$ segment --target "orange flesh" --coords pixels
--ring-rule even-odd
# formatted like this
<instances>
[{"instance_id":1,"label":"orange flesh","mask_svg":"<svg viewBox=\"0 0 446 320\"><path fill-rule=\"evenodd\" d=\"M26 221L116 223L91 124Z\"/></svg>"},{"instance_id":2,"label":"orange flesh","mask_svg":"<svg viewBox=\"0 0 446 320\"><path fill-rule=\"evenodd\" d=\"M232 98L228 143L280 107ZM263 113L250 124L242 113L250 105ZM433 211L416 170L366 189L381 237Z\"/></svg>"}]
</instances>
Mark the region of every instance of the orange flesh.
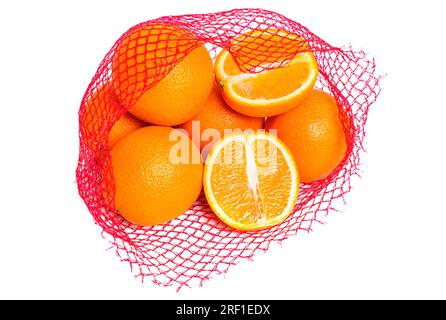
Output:
<instances>
[{"instance_id":1,"label":"orange flesh","mask_svg":"<svg viewBox=\"0 0 446 320\"><path fill-rule=\"evenodd\" d=\"M309 46L305 40L293 34L273 29L269 29L268 31L254 30L234 40L231 50L238 57L240 65L243 65L242 69L249 69L253 66L290 60L299 52L304 52L309 50Z\"/></svg>"},{"instance_id":2,"label":"orange flesh","mask_svg":"<svg viewBox=\"0 0 446 320\"><path fill-rule=\"evenodd\" d=\"M235 62L232 58L233 57L228 56L224 63L223 68L226 75L231 76L241 74L241 72L239 68Z\"/></svg>"},{"instance_id":3,"label":"orange flesh","mask_svg":"<svg viewBox=\"0 0 446 320\"><path fill-rule=\"evenodd\" d=\"M280 215L288 204L289 192L292 183L290 170L283 155L278 151L276 147L266 140L260 138L254 145L250 147L239 141L234 142L221 150L220 162L214 164L211 179L211 186L216 201L227 215L233 220L246 225L254 225L263 223ZM249 180L248 172L253 164L256 168L258 184L251 185ZM251 153L251 157L247 153Z\"/></svg>"},{"instance_id":4,"label":"orange flesh","mask_svg":"<svg viewBox=\"0 0 446 320\"><path fill-rule=\"evenodd\" d=\"M310 70L307 63L303 62L296 62L281 68L267 71L245 79L240 80L233 84L234 91L239 95L251 100L256 99L271 99L283 97L293 92L303 84L308 78L311 71Z\"/></svg>"},{"instance_id":5,"label":"orange flesh","mask_svg":"<svg viewBox=\"0 0 446 320\"><path fill-rule=\"evenodd\" d=\"M258 152L259 148L265 150L265 157L257 157L256 161L259 178L259 191L263 209L267 216L267 219L273 218L281 214L285 208L287 204L292 183L290 170L282 153L278 151L275 147L270 148L271 144L265 140L258 140L256 144L256 154L261 154L264 152Z\"/></svg>"}]
</instances>

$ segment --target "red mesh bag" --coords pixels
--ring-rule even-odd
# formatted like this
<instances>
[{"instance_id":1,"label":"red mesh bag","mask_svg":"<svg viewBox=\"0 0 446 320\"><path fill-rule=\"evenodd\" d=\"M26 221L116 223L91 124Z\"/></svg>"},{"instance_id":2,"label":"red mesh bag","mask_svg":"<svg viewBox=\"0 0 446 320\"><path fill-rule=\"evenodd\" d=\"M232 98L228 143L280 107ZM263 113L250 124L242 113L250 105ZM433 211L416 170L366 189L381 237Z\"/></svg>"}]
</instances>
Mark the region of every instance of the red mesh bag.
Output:
<instances>
[{"instance_id":1,"label":"red mesh bag","mask_svg":"<svg viewBox=\"0 0 446 320\"><path fill-rule=\"evenodd\" d=\"M127 261L135 275L163 286L173 285L179 289L185 285L190 286L195 282L201 284L213 275L226 272L228 268L243 259L251 259L256 253L267 250L272 242L280 242L296 234L301 230L310 231L314 222L322 222L322 218L332 210L337 199L341 199L351 188L351 177L358 173L359 159L369 107L376 99L379 93L379 77L375 75L375 62L367 59L364 52L345 48L333 47L300 24L274 12L260 9L239 9L218 13L162 17L139 24L130 29L119 38L101 62L83 97L79 112L80 126L79 130L80 142L79 160L76 173L79 192L95 221L103 230L103 236L111 241L118 257L123 261ZM200 43L205 43L214 59L221 48L228 49L237 62L244 61L240 68L248 72L258 72L271 67L261 63L267 59L264 52L259 52L257 59L247 59L243 52L235 50L231 45L232 40L253 30L282 30L303 38L308 44L315 56L319 67L319 74L316 87L331 93L336 99L343 116L350 120L349 130L344 129L347 140L347 154L339 165L326 179L310 184L301 185L301 190L292 215L279 225L259 232L239 232L225 225L212 213L203 194L189 210L179 217L167 223L150 227L135 226L125 221L115 210L114 201L115 188L107 136L115 122L134 104L144 91L153 86L171 71L176 64ZM156 69L150 71L151 77L139 76L138 72L148 75L147 64L141 63L136 69L133 87L120 95L120 104L114 99L104 99L105 95L94 95L100 87L108 85L112 77L112 62L116 54L138 55L131 47L125 52L116 51L124 39L132 34L137 38L137 43L144 45L153 40L158 51L152 55ZM156 34L136 30L151 30L150 25L166 25L187 30L188 38L173 50L163 50L170 45L168 34L158 30ZM275 49L288 57L281 62L285 64L305 48L290 45L282 46L278 45Z\"/></svg>"}]
</instances>

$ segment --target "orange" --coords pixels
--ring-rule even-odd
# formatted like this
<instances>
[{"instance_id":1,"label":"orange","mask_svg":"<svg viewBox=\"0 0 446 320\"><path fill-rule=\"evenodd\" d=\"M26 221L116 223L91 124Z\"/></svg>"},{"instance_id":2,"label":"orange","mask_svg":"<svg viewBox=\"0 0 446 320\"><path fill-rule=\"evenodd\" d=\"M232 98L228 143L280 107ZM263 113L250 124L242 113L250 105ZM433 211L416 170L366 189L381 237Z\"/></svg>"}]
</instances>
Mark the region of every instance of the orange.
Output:
<instances>
[{"instance_id":1,"label":"orange","mask_svg":"<svg viewBox=\"0 0 446 320\"><path fill-rule=\"evenodd\" d=\"M215 76L222 89L222 95L231 108L243 114L259 117L264 116L273 116L288 111L297 106L314 87L318 73L318 66L314 56L305 40L293 34L273 29L262 31L255 30L234 40L231 46L231 52L224 50L218 55L215 64ZM243 72L240 68L257 72L255 73ZM230 53L236 53L237 63Z\"/></svg>"},{"instance_id":2,"label":"orange","mask_svg":"<svg viewBox=\"0 0 446 320\"><path fill-rule=\"evenodd\" d=\"M210 146L214 142L214 138L219 137L224 137L225 131L239 130L243 131L248 129L255 130L264 128L264 118L252 117L240 114L229 107L222 98L217 88L214 87L203 108L195 117L178 127L185 129L193 140L202 149L206 146ZM195 125L199 125L200 131L200 137L193 136L193 121L197 121Z\"/></svg>"},{"instance_id":3,"label":"orange","mask_svg":"<svg viewBox=\"0 0 446 320\"><path fill-rule=\"evenodd\" d=\"M296 201L299 189L299 177L295 162L290 151L276 136L263 132L228 136L214 145L209 154L205 165L203 185L206 197L210 206L218 217L229 226L239 230L253 231L270 227L279 224L291 214Z\"/></svg>"},{"instance_id":4,"label":"orange","mask_svg":"<svg viewBox=\"0 0 446 320\"><path fill-rule=\"evenodd\" d=\"M209 53L202 43L196 40L194 35L179 27L168 25L148 25L136 28L124 36L115 51L112 66L112 74L116 91L122 102L131 106L129 110L135 116L149 123L167 126L178 125L188 120L198 113L205 102L212 88L213 82L213 65Z\"/></svg>"},{"instance_id":5,"label":"orange","mask_svg":"<svg viewBox=\"0 0 446 320\"><path fill-rule=\"evenodd\" d=\"M286 113L273 117L267 119L266 126L267 129L276 129L278 136L291 150L296 160L302 182L311 182L325 178L335 169L345 156L346 152L346 138L344 132L342 123L339 117L337 104L335 99L329 94L320 90L313 90L301 104L296 108Z\"/></svg>"},{"instance_id":6,"label":"orange","mask_svg":"<svg viewBox=\"0 0 446 320\"><path fill-rule=\"evenodd\" d=\"M127 112L114 124L110 132L109 137L109 146L112 147L121 139L132 132L139 128L144 127L145 123Z\"/></svg>"},{"instance_id":7,"label":"orange","mask_svg":"<svg viewBox=\"0 0 446 320\"><path fill-rule=\"evenodd\" d=\"M87 101L84 111L81 116L81 129L85 135L90 140L89 143L97 142L99 136L105 132L108 128L108 124L114 120L113 118L120 108L118 100L110 82L109 82L99 87L92 95L91 95ZM109 133L108 144L111 149L120 139L135 130L145 125L145 123L126 112L119 120L115 122Z\"/></svg>"},{"instance_id":8,"label":"orange","mask_svg":"<svg viewBox=\"0 0 446 320\"><path fill-rule=\"evenodd\" d=\"M170 138L174 136L179 137L188 143L186 149L199 154L199 150L185 134L176 129L158 126L148 126L137 130L120 140L114 147L111 152L114 179L116 187L115 200L115 205L120 214L131 223L146 226L163 223L179 216L191 206L199 195L202 187L202 175L203 165L200 158L194 163L187 157L187 161L181 162L176 161L172 152L178 142Z\"/></svg>"}]
</instances>

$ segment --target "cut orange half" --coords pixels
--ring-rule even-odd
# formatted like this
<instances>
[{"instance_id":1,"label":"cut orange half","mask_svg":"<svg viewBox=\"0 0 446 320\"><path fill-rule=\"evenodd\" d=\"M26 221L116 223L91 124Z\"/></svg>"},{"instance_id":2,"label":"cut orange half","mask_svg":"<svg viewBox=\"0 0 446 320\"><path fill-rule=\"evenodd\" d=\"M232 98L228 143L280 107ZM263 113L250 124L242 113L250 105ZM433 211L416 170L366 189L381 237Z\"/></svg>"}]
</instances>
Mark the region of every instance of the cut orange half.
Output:
<instances>
[{"instance_id":1,"label":"cut orange half","mask_svg":"<svg viewBox=\"0 0 446 320\"><path fill-rule=\"evenodd\" d=\"M229 226L239 230L251 231L269 228L282 222L290 215L296 202L299 189L299 178L297 168L293 157L289 149L274 135L263 132L228 136L213 146L206 160L204 178L204 191L209 204L216 215Z\"/></svg>"},{"instance_id":2,"label":"cut orange half","mask_svg":"<svg viewBox=\"0 0 446 320\"><path fill-rule=\"evenodd\" d=\"M246 115L258 117L271 116L286 112L297 106L314 87L318 74L318 67L317 62L307 43L302 38L284 31L270 29L265 31L254 31L239 37L231 43L231 52L236 54L236 61L228 50L222 50L215 61L215 76L222 89L222 94L228 105L238 112ZM250 70L254 72L244 72L240 69Z\"/></svg>"}]
</instances>

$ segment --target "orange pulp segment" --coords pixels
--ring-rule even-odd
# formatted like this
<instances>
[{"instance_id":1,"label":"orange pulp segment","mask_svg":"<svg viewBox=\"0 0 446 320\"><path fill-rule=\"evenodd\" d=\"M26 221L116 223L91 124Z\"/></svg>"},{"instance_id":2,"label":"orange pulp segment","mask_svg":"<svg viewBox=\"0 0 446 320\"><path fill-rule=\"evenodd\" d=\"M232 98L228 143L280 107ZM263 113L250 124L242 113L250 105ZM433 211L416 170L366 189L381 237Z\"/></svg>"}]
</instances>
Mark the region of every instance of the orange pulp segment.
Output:
<instances>
[{"instance_id":1,"label":"orange pulp segment","mask_svg":"<svg viewBox=\"0 0 446 320\"><path fill-rule=\"evenodd\" d=\"M231 53L224 49L218 56L215 63L215 76L222 89L222 94L227 103L235 110L245 115L260 117L276 115L290 110L298 105L313 88L318 74L318 66L314 56L305 40L293 34L277 30L271 29L266 31L255 31L235 39L231 45ZM236 55L236 61L231 54Z\"/></svg>"}]
</instances>

